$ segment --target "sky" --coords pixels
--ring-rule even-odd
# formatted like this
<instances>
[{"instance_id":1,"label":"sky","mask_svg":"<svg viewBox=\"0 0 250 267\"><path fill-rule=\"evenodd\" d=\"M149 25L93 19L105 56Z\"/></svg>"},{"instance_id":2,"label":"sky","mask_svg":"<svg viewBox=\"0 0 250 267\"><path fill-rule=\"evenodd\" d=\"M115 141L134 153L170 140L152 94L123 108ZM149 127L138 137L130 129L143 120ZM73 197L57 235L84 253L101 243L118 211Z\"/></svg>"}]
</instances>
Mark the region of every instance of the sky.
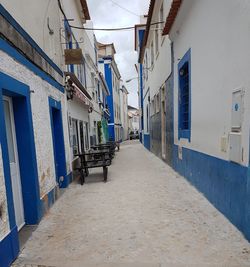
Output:
<instances>
[{"instance_id":1,"label":"sky","mask_svg":"<svg viewBox=\"0 0 250 267\"><path fill-rule=\"evenodd\" d=\"M149 0L89 0L87 1L91 19L93 22L95 28L112 28L132 26L136 24L140 23L140 15L148 14ZM123 82L125 81L138 76L134 65L137 63L138 57L137 53L134 49L134 30L126 30L117 32L95 31L95 34L98 41L102 43L114 43L116 51L115 59L121 74ZM128 99L128 103L133 106L138 107L138 97L137 93L138 87L138 82L136 78L130 82L125 84L125 85L129 92Z\"/></svg>"}]
</instances>

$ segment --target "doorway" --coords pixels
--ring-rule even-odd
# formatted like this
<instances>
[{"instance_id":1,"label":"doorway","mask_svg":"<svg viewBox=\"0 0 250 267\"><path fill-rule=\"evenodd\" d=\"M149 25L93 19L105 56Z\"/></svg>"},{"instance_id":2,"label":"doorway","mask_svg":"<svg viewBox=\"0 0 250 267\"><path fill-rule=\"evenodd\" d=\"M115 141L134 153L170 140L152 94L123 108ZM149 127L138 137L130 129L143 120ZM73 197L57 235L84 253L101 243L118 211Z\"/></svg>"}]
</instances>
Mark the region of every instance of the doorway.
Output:
<instances>
[{"instance_id":1,"label":"doorway","mask_svg":"<svg viewBox=\"0 0 250 267\"><path fill-rule=\"evenodd\" d=\"M55 172L56 176L56 180L60 188L63 188L68 186L69 182L66 178L66 163L65 150L64 141L63 126L62 121L61 104L62 103L58 102L51 98L49 98L50 110L51 123L52 135L53 142L54 158Z\"/></svg>"},{"instance_id":2,"label":"doorway","mask_svg":"<svg viewBox=\"0 0 250 267\"><path fill-rule=\"evenodd\" d=\"M6 131L7 142L10 168L11 180L13 196L14 208L16 223L19 232L24 225L25 225L24 208L22 191L22 187L20 174L18 154L17 151L17 147L16 132L15 127L14 116L12 100L10 97L3 97L4 114Z\"/></svg>"},{"instance_id":3,"label":"doorway","mask_svg":"<svg viewBox=\"0 0 250 267\"><path fill-rule=\"evenodd\" d=\"M163 86L161 90L161 133L162 131L161 135L162 141L161 139L162 147L162 158L165 159L166 159L166 117L165 96L165 86Z\"/></svg>"}]
</instances>

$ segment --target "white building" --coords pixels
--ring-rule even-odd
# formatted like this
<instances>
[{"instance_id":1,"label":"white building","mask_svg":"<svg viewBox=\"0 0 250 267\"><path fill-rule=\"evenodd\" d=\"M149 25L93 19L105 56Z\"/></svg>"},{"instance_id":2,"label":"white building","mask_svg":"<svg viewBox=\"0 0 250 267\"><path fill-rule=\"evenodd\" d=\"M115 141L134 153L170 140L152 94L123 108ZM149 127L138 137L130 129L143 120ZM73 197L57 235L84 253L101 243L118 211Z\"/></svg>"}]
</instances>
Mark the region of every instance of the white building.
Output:
<instances>
[{"instance_id":1,"label":"white building","mask_svg":"<svg viewBox=\"0 0 250 267\"><path fill-rule=\"evenodd\" d=\"M249 209L250 205L249 174L249 143L250 115L250 77L248 72L250 55L248 44L250 40L248 26L250 22L250 2L237 0L227 0L213 1L177 1L173 2L169 12L163 34L168 34L173 44L174 106L174 148L175 168L197 186L218 209L250 239L250 225Z\"/></svg>"},{"instance_id":2,"label":"white building","mask_svg":"<svg viewBox=\"0 0 250 267\"><path fill-rule=\"evenodd\" d=\"M138 131L139 133L140 125L140 113L138 109L129 105L128 106L128 111L129 127L129 134L131 131L136 132Z\"/></svg>"},{"instance_id":3,"label":"white building","mask_svg":"<svg viewBox=\"0 0 250 267\"><path fill-rule=\"evenodd\" d=\"M129 93L124 85L122 85L122 87L120 89L120 102L121 126L121 133L122 139L123 141L128 139L128 103L128 95Z\"/></svg>"},{"instance_id":4,"label":"white building","mask_svg":"<svg viewBox=\"0 0 250 267\"><path fill-rule=\"evenodd\" d=\"M87 89L89 83L88 74L90 75L88 71L88 66L85 54L85 45L89 40L87 35L84 30L81 30L71 27L71 24L78 27L83 27L87 20L90 20L87 4L79 0L76 1L72 0L61 0L61 19L62 23L61 28L62 40L62 47L64 51L65 62L66 66L64 67L65 73L65 80L67 87L67 93L68 123L70 143L70 153L72 168L73 170L78 158L76 155L90 149L90 125L89 114L93 108L92 97L91 93Z\"/></svg>"},{"instance_id":5,"label":"white building","mask_svg":"<svg viewBox=\"0 0 250 267\"><path fill-rule=\"evenodd\" d=\"M139 59L144 66L144 73L140 77L145 77L143 86L150 91L150 131L151 151L159 156L166 157L166 161L178 172L185 177L193 184L250 240L250 218L249 214L250 200L249 180L250 168L249 152L250 106L250 77L248 72L250 55L248 46L250 39L248 26L250 22L250 2L241 0L201 1L192 0L188 1L174 0L157 1L151 0L146 28L142 43L139 47L140 54ZM165 22L164 29L160 28L160 33L153 29L152 23L157 21L162 22L162 17ZM144 109L148 101L143 101ZM161 136L156 133L161 132Z\"/></svg>"},{"instance_id":6,"label":"white building","mask_svg":"<svg viewBox=\"0 0 250 267\"><path fill-rule=\"evenodd\" d=\"M108 122L109 136L110 141L122 141L121 119L120 96L120 82L121 76L117 65L115 59L115 55L116 51L113 43L111 44L104 44L98 43L98 61L100 70L103 74L108 85L110 94L107 98L107 105L110 112L110 117Z\"/></svg>"},{"instance_id":7,"label":"white building","mask_svg":"<svg viewBox=\"0 0 250 267\"><path fill-rule=\"evenodd\" d=\"M141 140L145 147L151 150L169 164L171 164L172 154L173 133L170 120L171 116L170 112L171 92L171 46L168 36L162 36L162 32L166 16L169 9L169 0L161 0L159 1L151 0L145 28L144 24L145 22L145 16L141 20L141 24L135 26L135 48L138 53L138 65L137 67L139 75L139 106L141 110ZM166 121L170 122L166 125Z\"/></svg>"},{"instance_id":8,"label":"white building","mask_svg":"<svg viewBox=\"0 0 250 267\"><path fill-rule=\"evenodd\" d=\"M25 0L21 1L13 0L2 0L0 6L0 130L0 247L0 267L6 267L16 258L19 252L19 242L18 233L25 224L38 224L43 215L58 197L61 187L67 187L71 179L70 157L67 118L67 103L64 85L63 68L63 56L60 31L61 25L58 3L57 1L50 1L49 5L44 1Z\"/></svg>"}]
</instances>

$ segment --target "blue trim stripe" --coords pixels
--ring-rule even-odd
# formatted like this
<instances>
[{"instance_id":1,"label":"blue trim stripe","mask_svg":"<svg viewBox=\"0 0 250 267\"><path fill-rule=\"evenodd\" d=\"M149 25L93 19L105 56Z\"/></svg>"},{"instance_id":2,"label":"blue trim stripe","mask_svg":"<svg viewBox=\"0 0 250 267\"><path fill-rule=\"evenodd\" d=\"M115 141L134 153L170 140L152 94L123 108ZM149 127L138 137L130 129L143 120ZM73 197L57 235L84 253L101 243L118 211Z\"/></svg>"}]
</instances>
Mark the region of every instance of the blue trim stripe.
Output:
<instances>
[{"instance_id":1,"label":"blue trim stripe","mask_svg":"<svg viewBox=\"0 0 250 267\"><path fill-rule=\"evenodd\" d=\"M10 171L9 158L7 140L5 128L5 121L3 103L2 98L3 100L3 93L0 85L0 138L2 151L2 157L4 172L5 183L6 191L6 195L8 206L8 212L10 228L12 229L16 224L15 217L14 208L13 195L11 181L11 175ZM1 76L0 78L0 83L1 85Z\"/></svg>"},{"instance_id":2,"label":"blue trim stripe","mask_svg":"<svg viewBox=\"0 0 250 267\"><path fill-rule=\"evenodd\" d=\"M64 137L63 128L62 115L61 106L61 102L57 101L50 97L48 99L50 115L53 145L54 159L55 170L57 182L58 182L60 187L64 188L68 187L69 183L69 181L67 178L66 161L65 150ZM63 182L59 181L59 177L63 176L64 178Z\"/></svg>"},{"instance_id":3,"label":"blue trim stripe","mask_svg":"<svg viewBox=\"0 0 250 267\"><path fill-rule=\"evenodd\" d=\"M198 190L204 194L209 201L233 223L245 235L248 240L250 240L250 213L248 209L250 201L250 190L249 183L248 168L232 162L224 160L199 152L186 148L182 148L182 161L178 157L178 146L174 144L174 169L192 183Z\"/></svg>"},{"instance_id":4,"label":"blue trim stripe","mask_svg":"<svg viewBox=\"0 0 250 267\"><path fill-rule=\"evenodd\" d=\"M190 143L191 135L191 47L185 54L181 60L178 64L178 80L179 88L178 95L179 93L178 100L178 139L183 138L185 138L189 140ZM186 94L185 89L186 88L185 79L187 79L180 76L180 72L181 68L187 63L188 64L188 100L187 104L183 104L182 102L185 97ZM186 114L186 108L184 111L184 106L188 105L188 128L184 129L182 128L183 126L184 121L186 121L187 119L183 113L185 112Z\"/></svg>"},{"instance_id":5,"label":"blue trim stripe","mask_svg":"<svg viewBox=\"0 0 250 267\"><path fill-rule=\"evenodd\" d=\"M150 152L150 134L144 134L144 144L145 148L147 148Z\"/></svg>"},{"instance_id":6,"label":"blue trim stripe","mask_svg":"<svg viewBox=\"0 0 250 267\"><path fill-rule=\"evenodd\" d=\"M29 44L53 67L53 69L56 71L62 76L63 76L63 72L62 71L46 54L38 45L32 38L20 25L3 6L3 5L0 4L0 14L14 27Z\"/></svg>"},{"instance_id":7,"label":"blue trim stripe","mask_svg":"<svg viewBox=\"0 0 250 267\"><path fill-rule=\"evenodd\" d=\"M6 53L10 56L12 57L20 63L27 67L27 68L33 72L41 78L46 81L54 87L56 88L63 93L64 93L64 87L50 76L43 71L25 57L20 53L17 50L4 40L5 39L0 38L0 50L4 51Z\"/></svg>"},{"instance_id":8,"label":"blue trim stripe","mask_svg":"<svg viewBox=\"0 0 250 267\"><path fill-rule=\"evenodd\" d=\"M140 64L140 100L141 116L141 130L144 130L144 110L143 95L143 66L144 65Z\"/></svg>"},{"instance_id":9,"label":"blue trim stripe","mask_svg":"<svg viewBox=\"0 0 250 267\"><path fill-rule=\"evenodd\" d=\"M40 194L38 176L36 155L33 126L31 105L30 100L30 90L28 86L18 81L7 75L0 73L0 126L0 133L2 148L6 189L7 196L10 225L12 229L16 225L13 201L10 170L9 164L8 149L6 135L2 96L3 94L12 97L15 123L17 144L19 159L20 174L21 180L23 197L25 218L25 222L28 224L36 224L40 221L41 217Z\"/></svg>"},{"instance_id":10,"label":"blue trim stripe","mask_svg":"<svg viewBox=\"0 0 250 267\"><path fill-rule=\"evenodd\" d=\"M18 235L17 227L14 227L11 231L4 239L0 241L0 266L3 267L9 267L13 261L17 258L19 252L19 248Z\"/></svg>"}]
</instances>

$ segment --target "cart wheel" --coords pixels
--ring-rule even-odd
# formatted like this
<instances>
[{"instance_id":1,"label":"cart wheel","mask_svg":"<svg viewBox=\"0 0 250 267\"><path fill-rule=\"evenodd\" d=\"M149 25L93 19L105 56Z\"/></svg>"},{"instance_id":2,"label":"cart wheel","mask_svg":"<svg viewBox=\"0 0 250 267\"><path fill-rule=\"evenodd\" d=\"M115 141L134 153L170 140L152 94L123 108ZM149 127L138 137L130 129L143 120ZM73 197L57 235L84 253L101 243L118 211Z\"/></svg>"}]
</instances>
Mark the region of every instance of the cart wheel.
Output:
<instances>
[{"instance_id":1,"label":"cart wheel","mask_svg":"<svg viewBox=\"0 0 250 267\"><path fill-rule=\"evenodd\" d=\"M81 176L80 174L81 185L83 185L85 182L84 170L82 169L80 172Z\"/></svg>"},{"instance_id":2,"label":"cart wheel","mask_svg":"<svg viewBox=\"0 0 250 267\"><path fill-rule=\"evenodd\" d=\"M103 168L103 170L104 182L107 182L108 169L105 165Z\"/></svg>"}]
</instances>

